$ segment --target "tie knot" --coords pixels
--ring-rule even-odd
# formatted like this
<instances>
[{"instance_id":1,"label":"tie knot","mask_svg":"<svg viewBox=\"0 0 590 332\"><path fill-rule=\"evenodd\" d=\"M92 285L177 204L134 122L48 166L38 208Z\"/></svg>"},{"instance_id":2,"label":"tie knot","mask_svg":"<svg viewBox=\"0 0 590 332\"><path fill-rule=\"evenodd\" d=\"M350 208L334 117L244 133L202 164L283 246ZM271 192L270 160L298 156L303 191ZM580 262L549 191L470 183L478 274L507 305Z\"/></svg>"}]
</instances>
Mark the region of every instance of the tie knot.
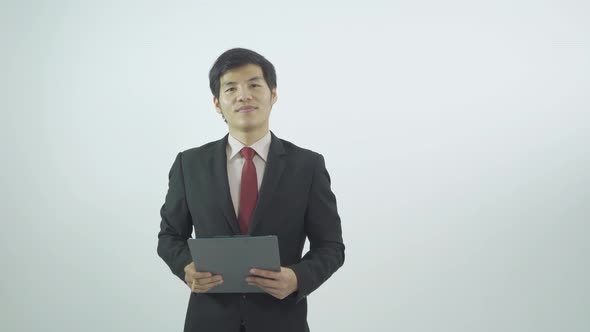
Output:
<instances>
[{"instance_id":1,"label":"tie knot","mask_svg":"<svg viewBox=\"0 0 590 332\"><path fill-rule=\"evenodd\" d=\"M249 147L244 147L241 151L242 156L246 159L248 160L252 160L255 155L255 150Z\"/></svg>"}]
</instances>

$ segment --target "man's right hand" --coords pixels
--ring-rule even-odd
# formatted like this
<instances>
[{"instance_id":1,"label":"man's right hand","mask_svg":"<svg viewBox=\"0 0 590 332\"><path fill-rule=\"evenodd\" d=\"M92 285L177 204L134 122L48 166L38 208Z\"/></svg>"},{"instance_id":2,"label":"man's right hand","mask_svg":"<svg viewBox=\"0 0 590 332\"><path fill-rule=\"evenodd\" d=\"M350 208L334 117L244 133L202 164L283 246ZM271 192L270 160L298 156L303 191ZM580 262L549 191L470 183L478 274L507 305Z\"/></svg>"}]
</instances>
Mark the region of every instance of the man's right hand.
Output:
<instances>
[{"instance_id":1,"label":"man's right hand","mask_svg":"<svg viewBox=\"0 0 590 332\"><path fill-rule=\"evenodd\" d=\"M221 284L223 280L221 275L213 275L209 272L197 272L195 264L196 263L192 262L184 268L185 274L185 281L187 285L191 290L193 292L199 293L206 292L213 287Z\"/></svg>"}]
</instances>

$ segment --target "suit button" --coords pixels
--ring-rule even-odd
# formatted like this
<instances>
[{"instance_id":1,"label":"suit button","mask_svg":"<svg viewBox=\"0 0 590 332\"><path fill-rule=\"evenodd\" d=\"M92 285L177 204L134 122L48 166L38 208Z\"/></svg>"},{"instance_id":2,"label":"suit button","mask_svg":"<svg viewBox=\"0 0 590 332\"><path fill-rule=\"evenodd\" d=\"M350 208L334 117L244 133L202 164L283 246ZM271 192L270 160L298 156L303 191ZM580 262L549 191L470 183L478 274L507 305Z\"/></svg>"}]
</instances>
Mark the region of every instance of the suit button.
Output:
<instances>
[{"instance_id":1,"label":"suit button","mask_svg":"<svg viewBox=\"0 0 590 332\"><path fill-rule=\"evenodd\" d=\"M246 299L246 295L242 295L242 298L245 299Z\"/></svg>"}]
</instances>

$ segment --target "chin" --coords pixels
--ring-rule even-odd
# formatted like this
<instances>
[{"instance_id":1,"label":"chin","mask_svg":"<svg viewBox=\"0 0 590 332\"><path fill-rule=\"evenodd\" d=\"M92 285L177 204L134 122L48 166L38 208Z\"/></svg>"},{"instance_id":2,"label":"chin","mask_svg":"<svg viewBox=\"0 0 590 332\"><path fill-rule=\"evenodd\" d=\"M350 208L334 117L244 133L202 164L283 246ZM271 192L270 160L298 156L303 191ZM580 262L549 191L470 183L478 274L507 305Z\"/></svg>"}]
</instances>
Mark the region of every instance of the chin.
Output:
<instances>
[{"instance_id":1,"label":"chin","mask_svg":"<svg viewBox=\"0 0 590 332\"><path fill-rule=\"evenodd\" d=\"M233 128L237 130L246 132L251 131L257 128L258 127L252 124L240 124L238 125L232 126Z\"/></svg>"}]
</instances>

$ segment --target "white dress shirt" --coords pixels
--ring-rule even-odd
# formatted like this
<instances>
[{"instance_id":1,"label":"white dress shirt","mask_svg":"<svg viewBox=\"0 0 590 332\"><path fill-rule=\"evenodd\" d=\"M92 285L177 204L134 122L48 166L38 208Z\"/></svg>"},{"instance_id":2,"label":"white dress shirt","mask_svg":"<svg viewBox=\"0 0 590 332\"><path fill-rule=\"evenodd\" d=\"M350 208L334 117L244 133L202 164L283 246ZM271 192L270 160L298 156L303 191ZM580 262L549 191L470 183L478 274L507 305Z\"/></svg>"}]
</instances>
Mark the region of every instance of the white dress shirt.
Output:
<instances>
[{"instance_id":1,"label":"white dress shirt","mask_svg":"<svg viewBox=\"0 0 590 332\"><path fill-rule=\"evenodd\" d=\"M246 159L241 155L240 150L246 146L229 134L228 137L228 143L226 147L227 165L227 172L230 192L236 216L238 216L242 169ZM270 146L271 140L270 130L266 135L256 142L251 145L250 148L254 149L256 153L253 159L254 164L256 169L257 177L258 190L260 190Z\"/></svg>"}]
</instances>

